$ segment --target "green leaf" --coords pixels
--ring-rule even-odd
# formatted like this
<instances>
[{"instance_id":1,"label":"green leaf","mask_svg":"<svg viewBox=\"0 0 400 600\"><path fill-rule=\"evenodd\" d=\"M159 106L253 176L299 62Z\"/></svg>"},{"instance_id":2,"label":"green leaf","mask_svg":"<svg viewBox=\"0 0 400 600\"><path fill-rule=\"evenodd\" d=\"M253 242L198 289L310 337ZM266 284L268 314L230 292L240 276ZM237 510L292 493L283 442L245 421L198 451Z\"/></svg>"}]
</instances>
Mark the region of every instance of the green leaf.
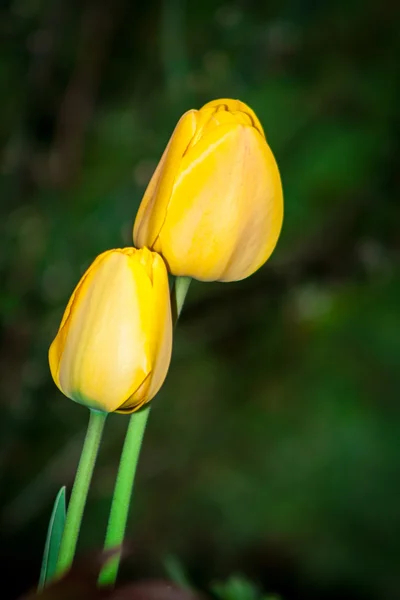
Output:
<instances>
[{"instance_id":1,"label":"green leaf","mask_svg":"<svg viewBox=\"0 0 400 600\"><path fill-rule=\"evenodd\" d=\"M59 491L55 500L48 528L41 569L38 591L42 591L47 582L54 576L57 562L59 549L64 528L66 515L66 489L64 485Z\"/></svg>"}]
</instances>

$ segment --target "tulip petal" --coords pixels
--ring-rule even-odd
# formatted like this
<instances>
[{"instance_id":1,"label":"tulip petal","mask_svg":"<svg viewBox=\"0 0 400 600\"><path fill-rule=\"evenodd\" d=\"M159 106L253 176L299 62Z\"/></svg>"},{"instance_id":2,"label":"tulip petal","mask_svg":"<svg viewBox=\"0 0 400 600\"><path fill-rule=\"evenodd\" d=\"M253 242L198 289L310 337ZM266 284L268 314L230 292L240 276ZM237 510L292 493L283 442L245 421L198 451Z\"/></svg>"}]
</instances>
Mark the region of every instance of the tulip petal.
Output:
<instances>
[{"instance_id":1,"label":"tulip petal","mask_svg":"<svg viewBox=\"0 0 400 600\"><path fill-rule=\"evenodd\" d=\"M70 298L66 308L64 312L58 332L49 349L49 363L52 376L56 384L62 392L59 377L60 362L68 330L70 316L77 296L84 282L87 278L90 272L94 270L98 266L100 262L104 260L111 251L106 251L99 255L93 262L81 278Z\"/></svg>"},{"instance_id":2,"label":"tulip petal","mask_svg":"<svg viewBox=\"0 0 400 600\"><path fill-rule=\"evenodd\" d=\"M165 302L165 298L169 296L169 287L167 271L163 260L159 255L149 252L153 258L152 268L153 272L152 280L153 289L148 301L152 305L148 307L152 317L147 326L147 332L150 354L153 358L151 375L146 378L137 389L131 391L129 396L116 412L129 413L137 410L156 395L165 379L170 362L172 349L172 320L170 302Z\"/></svg>"},{"instance_id":3,"label":"tulip petal","mask_svg":"<svg viewBox=\"0 0 400 600\"><path fill-rule=\"evenodd\" d=\"M283 206L280 177L275 160L269 147L256 129L241 125L225 124L206 131L205 135L183 156L175 182L164 225L154 245L154 249L166 257L170 271L177 275L189 275L205 281L218 280L226 281L239 280L251 274L268 258L276 244L282 224Z\"/></svg>"},{"instance_id":4,"label":"tulip petal","mask_svg":"<svg viewBox=\"0 0 400 600\"><path fill-rule=\"evenodd\" d=\"M159 390L165 379L171 358L172 348L172 318L170 301L165 302L165 298L170 296L167 270L163 259L158 254L153 254L154 257L153 264L154 277L153 282L153 298L154 300L152 338L152 354L157 358L153 363L153 370L150 387L148 393L150 398L153 398Z\"/></svg>"},{"instance_id":5,"label":"tulip petal","mask_svg":"<svg viewBox=\"0 0 400 600\"><path fill-rule=\"evenodd\" d=\"M149 384L151 376L151 371L144 380L129 396L115 411L116 412L122 414L130 414L138 410L147 403L151 399L147 396L147 392L149 388Z\"/></svg>"},{"instance_id":6,"label":"tulip petal","mask_svg":"<svg viewBox=\"0 0 400 600\"><path fill-rule=\"evenodd\" d=\"M61 388L67 396L81 403L110 412L118 408L122 398L127 398L130 389L139 387L151 369L145 331L150 319L147 301L139 301L149 296L151 284L143 269L137 270L133 279L130 273L129 259L121 253L114 253L107 258L97 270L91 269L76 295L60 364L59 380ZM91 285L95 274L97 284Z\"/></svg>"},{"instance_id":7,"label":"tulip petal","mask_svg":"<svg viewBox=\"0 0 400 600\"><path fill-rule=\"evenodd\" d=\"M140 247L152 247L159 233L164 221L168 204L173 187L176 173L181 160L196 130L196 116L198 111L190 110L181 117L172 135L153 176L149 183L139 208L135 222L133 234L135 246ZM157 197L157 207L154 206Z\"/></svg>"},{"instance_id":8,"label":"tulip petal","mask_svg":"<svg viewBox=\"0 0 400 600\"><path fill-rule=\"evenodd\" d=\"M265 138L264 130L258 118L253 110L246 104L240 101L235 99L230 99L224 98L211 101L205 104L200 110L200 112L211 108L218 111L224 111L236 114L243 113L249 116L251 120L253 125L259 132Z\"/></svg>"}]
</instances>

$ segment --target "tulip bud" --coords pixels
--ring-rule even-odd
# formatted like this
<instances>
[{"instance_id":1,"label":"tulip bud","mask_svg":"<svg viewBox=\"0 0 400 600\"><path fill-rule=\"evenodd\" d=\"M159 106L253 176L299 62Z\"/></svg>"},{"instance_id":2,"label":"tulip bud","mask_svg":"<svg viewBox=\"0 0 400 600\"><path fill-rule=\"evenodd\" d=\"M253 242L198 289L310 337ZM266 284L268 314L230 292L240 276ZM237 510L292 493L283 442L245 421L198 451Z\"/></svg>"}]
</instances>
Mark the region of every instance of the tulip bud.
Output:
<instances>
[{"instance_id":1,"label":"tulip bud","mask_svg":"<svg viewBox=\"0 0 400 600\"><path fill-rule=\"evenodd\" d=\"M106 412L131 413L152 399L160 388L166 376L170 361L172 344L172 324L167 269L161 257L147 249L124 248L107 251L98 256L80 280L67 306L58 332L49 350L50 369L55 383L67 397L90 408Z\"/></svg>"},{"instance_id":2,"label":"tulip bud","mask_svg":"<svg viewBox=\"0 0 400 600\"><path fill-rule=\"evenodd\" d=\"M188 276L205 281L236 281L252 275L269 258L278 240L283 220L283 197L280 176L275 159L266 141L262 127L255 114L248 106L238 100L223 99L210 102L198 110L190 110L181 117L148 186L138 211L134 227L134 242L137 247L149 247L163 256L171 273L177 276Z\"/></svg>"}]
</instances>

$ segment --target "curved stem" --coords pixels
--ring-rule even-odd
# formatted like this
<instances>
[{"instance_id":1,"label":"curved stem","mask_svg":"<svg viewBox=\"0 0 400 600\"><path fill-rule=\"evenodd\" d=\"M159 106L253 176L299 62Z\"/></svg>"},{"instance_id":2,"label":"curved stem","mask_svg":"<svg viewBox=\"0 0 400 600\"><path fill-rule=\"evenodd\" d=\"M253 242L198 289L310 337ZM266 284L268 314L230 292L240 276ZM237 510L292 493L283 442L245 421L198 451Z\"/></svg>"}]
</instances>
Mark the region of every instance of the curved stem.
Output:
<instances>
[{"instance_id":1,"label":"curved stem","mask_svg":"<svg viewBox=\"0 0 400 600\"><path fill-rule=\"evenodd\" d=\"M139 411L131 415L120 461L107 529L104 551L122 546L124 538L136 469L144 433L151 405L147 405ZM171 293L171 303L173 324L175 325L179 317L191 281L191 277L176 277ZM121 555L121 547L103 567L98 581L101 586L113 586L117 577Z\"/></svg>"},{"instance_id":2,"label":"curved stem","mask_svg":"<svg viewBox=\"0 0 400 600\"><path fill-rule=\"evenodd\" d=\"M56 570L56 575L61 575L67 571L73 562L76 547L87 496L100 444L107 413L91 410L88 427L73 487L68 507L64 529L59 552Z\"/></svg>"},{"instance_id":3,"label":"curved stem","mask_svg":"<svg viewBox=\"0 0 400 600\"><path fill-rule=\"evenodd\" d=\"M125 439L115 486L110 515L107 530L104 549L107 550L121 546L124 538L134 480L142 441L150 409L149 404L137 412L133 413L130 419ZM100 585L114 585L117 576L121 554L120 549L105 565L100 573L99 582Z\"/></svg>"}]
</instances>

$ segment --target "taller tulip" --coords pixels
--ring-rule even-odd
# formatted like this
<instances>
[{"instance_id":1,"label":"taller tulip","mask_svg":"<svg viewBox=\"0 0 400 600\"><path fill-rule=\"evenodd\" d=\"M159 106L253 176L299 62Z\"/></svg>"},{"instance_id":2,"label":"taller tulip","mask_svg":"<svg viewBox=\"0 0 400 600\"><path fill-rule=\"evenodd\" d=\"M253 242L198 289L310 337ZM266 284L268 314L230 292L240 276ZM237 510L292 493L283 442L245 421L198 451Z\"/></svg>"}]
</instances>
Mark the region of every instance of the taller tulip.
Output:
<instances>
[{"instance_id":1,"label":"taller tulip","mask_svg":"<svg viewBox=\"0 0 400 600\"><path fill-rule=\"evenodd\" d=\"M250 276L269 258L278 240L283 220L283 197L280 176L275 159L266 141L262 126L255 114L247 105L237 100L219 99L208 103L199 110L190 110L181 117L148 186L138 211L134 227L134 242L137 247L148 247L160 253L167 263L171 273L177 276L188 276L205 281L235 281Z\"/></svg>"},{"instance_id":2,"label":"taller tulip","mask_svg":"<svg viewBox=\"0 0 400 600\"><path fill-rule=\"evenodd\" d=\"M153 398L163 383L170 363L172 343L172 326L167 269L161 257L147 249L124 248L103 252L91 265L78 284L66 308L58 333L49 350L49 359L52 376L59 389L69 398L99 411L129 413L134 411Z\"/></svg>"}]
</instances>

